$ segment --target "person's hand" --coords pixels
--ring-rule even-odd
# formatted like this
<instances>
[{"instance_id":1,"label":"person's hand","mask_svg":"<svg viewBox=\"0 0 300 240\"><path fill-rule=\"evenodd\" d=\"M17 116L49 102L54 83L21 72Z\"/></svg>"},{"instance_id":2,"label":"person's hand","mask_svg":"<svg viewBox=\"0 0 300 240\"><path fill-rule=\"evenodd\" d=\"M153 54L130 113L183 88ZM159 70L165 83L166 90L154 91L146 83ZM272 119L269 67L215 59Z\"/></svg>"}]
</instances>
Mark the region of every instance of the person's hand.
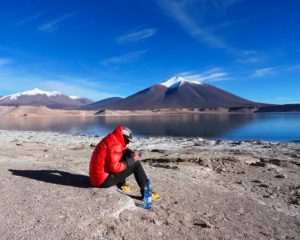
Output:
<instances>
[{"instance_id":1,"label":"person's hand","mask_svg":"<svg viewBox=\"0 0 300 240\"><path fill-rule=\"evenodd\" d=\"M132 157L134 155L134 151L128 148L126 148L123 153L124 156L127 157Z\"/></svg>"},{"instance_id":2,"label":"person's hand","mask_svg":"<svg viewBox=\"0 0 300 240\"><path fill-rule=\"evenodd\" d=\"M136 161L138 161L140 158L139 154L136 152L135 152L133 156L133 159Z\"/></svg>"}]
</instances>

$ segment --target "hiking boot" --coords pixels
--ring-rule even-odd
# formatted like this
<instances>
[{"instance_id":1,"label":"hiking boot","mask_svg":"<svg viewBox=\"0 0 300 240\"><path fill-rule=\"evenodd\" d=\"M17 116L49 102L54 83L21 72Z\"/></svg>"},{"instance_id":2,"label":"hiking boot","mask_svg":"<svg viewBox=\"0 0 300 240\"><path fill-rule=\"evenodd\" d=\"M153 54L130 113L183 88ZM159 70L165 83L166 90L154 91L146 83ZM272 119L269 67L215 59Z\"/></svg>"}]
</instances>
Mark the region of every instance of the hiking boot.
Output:
<instances>
[{"instance_id":1,"label":"hiking boot","mask_svg":"<svg viewBox=\"0 0 300 240\"><path fill-rule=\"evenodd\" d=\"M121 191L126 192L131 192L131 187L130 186L126 184L127 185L125 185L118 187Z\"/></svg>"},{"instance_id":2,"label":"hiking boot","mask_svg":"<svg viewBox=\"0 0 300 240\"><path fill-rule=\"evenodd\" d=\"M151 199L155 201L156 200L160 200L160 195L157 193L153 191L152 190L152 194ZM144 197L144 192L142 188L141 191L140 190L142 197L143 199Z\"/></svg>"},{"instance_id":3,"label":"hiking boot","mask_svg":"<svg viewBox=\"0 0 300 240\"><path fill-rule=\"evenodd\" d=\"M160 200L160 195L158 193L152 192L152 198L151 196L152 200Z\"/></svg>"}]
</instances>

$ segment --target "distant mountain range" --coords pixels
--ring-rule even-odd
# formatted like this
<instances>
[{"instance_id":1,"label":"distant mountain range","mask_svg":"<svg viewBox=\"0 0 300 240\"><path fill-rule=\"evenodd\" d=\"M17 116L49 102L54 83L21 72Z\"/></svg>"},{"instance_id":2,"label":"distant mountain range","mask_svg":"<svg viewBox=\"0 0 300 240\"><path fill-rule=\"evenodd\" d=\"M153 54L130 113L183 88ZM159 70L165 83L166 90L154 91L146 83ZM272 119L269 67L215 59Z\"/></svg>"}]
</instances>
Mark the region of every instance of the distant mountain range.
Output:
<instances>
[{"instance_id":1,"label":"distant mountain range","mask_svg":"<svg viewBox=\"0 0 300 240\"><path fill-rule=\"evenodd\" d=\"M294 103L296 104L292 104L276 105L264 106L258 109L256 112L257 113L278 112L300 112L300 103Z\"/></svg>"},{"instance_id":2,"label":"distant mountain range","mask_svg":"<svg viewBox=\"0 0 300 240\"><path fill-rule=\"evenodd\" d=\"M98 108L114 110L133 110L150 109L173 108L204 108L227 107L225 108L234 107L241 107L260 106L263 104L256 103L242 98L208 84L191 81L179 76L175 76L160 84L156 84L123 99L117 99L117 101L105 103L102 101L82 107L86 109L91 106L97 106Z\"/></svg>"},{"instance_id":3,"label":"distant mountain range","mask_svg":"<svg viewBox=\"0 0 300 240\"><path fill-rule=\"evenodd\" d=\"M67 96L59 92L55 91L51 92L43 91L36 88L31 90L2 97L0 99L0 105L9 106L23 106L21 105L30 106L46 106L50 108L67 109L79 108L81 106L93 103L94 102L86 98L82 98L74 96Z\"/></svg>"},{"instance_id":4,"label":"distant mountain range","mask_svg":"<svg viewBox=\"0 0 300 240\"><path fill-rule=\"evenodd\" d=\"M102 109L102 108L111 104L114 104L122 100L124 98L118 97L113 97L105 99L95 102L94 102L90 104L82 106L81 109L88 110L95 110Z\"/></svg>"},{"instance_id":5,"label":"distant mountain range","mask_svg":"<svg viewBox=\"0 0 300 240\"><path fill-rule=\"evenodd\" d=\"M0 105L11 106L46 106L50 108L92 110L98 111L105 110L140 110L186 108L194 108L202 111L218 108L226 108L230 112L300 112L300 104L293 104L279 105L258 103L240 97L208 84L191 81L179 76L175 76L162 83L153 85L147 88L125 98L115 97L104 99L100 101L94 102L86 98L82 98L73 96L67 96L59 92L47 92L36 88L25 92L0 97Z\"/></svg>"}]
</instances>

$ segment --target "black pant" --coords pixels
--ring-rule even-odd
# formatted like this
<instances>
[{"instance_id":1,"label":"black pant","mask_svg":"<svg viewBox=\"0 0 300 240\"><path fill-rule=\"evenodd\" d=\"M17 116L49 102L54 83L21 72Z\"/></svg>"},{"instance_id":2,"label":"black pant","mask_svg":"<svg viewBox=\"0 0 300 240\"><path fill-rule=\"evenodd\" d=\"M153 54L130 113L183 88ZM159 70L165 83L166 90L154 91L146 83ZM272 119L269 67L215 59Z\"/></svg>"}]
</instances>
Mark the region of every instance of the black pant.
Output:
<instances>
[{"instance_id":1,"label":"black pant","mask_svg":"<svg viewBox=\"0 0 300 240\"><path fill-rule=\"evenodd\" d=\"M127 177L134 173L135 179L141 190L141 193L143 193L143 190L147 177L143 168L140 161L136 161L134 164L134 165L127 167L127 169L121 172L117 173L111 173L107 178L104 183L99 187L103 188L107 188L110 187L114 185L121 186L125 183Z\"/></svg>"}]
</instances>

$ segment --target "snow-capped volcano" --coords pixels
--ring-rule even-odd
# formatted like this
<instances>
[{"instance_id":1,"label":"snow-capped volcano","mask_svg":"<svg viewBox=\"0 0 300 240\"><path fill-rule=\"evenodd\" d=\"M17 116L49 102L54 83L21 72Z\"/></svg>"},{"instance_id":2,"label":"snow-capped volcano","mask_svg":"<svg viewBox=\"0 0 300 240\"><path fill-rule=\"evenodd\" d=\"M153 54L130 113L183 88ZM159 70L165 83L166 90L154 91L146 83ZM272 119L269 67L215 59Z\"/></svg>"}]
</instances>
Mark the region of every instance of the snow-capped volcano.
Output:
<instances>
[{"instance_id":1,"label":"snow-capped volcano","mask_svg":"<svg viewBox=\"0 0 300 240\"><path fill-rule=\"evenodd\" d=\"M92 103L92 101L88 99L74 96L67 96L58 91L54 91L50 92L41 90L35 87L34 89L22 92L4 96L0 98L0 105L13 106L21 105L34 106L39 106L43 105L52 108L75 108L80 107L84 105Z\"/></svg>"},{"instance_id":2,"label":"snow-capped volcano","mask_svg":"<svg viewBox=\"0 0 300 240\"><path fill-rule=\"evenodd\" d=\"M256 103L252 102L215 87L207 84L196 81L192 81L180 76L175 76L159 84L153 85L126 98L119 101L101 106L101 109L114 109L125 110L148 109L173 108L196 108L235 107L241 107L258 105Z\"/></svg>"},{"instance_id":3,"label":"snow-capped volcano","mask_svg":"<svg viewBox=\"0 0 300 240\"><path fill-rule=\"evenodd\" d=\"M200 85L203 83L196 81L188 80L180 76L175 76L173 77L172 77L164 82L160 83L162 85L167 87L168 88L175 88L180 86L184 84L185 83L196 84Z\"/></svg>"}]
</instances>

